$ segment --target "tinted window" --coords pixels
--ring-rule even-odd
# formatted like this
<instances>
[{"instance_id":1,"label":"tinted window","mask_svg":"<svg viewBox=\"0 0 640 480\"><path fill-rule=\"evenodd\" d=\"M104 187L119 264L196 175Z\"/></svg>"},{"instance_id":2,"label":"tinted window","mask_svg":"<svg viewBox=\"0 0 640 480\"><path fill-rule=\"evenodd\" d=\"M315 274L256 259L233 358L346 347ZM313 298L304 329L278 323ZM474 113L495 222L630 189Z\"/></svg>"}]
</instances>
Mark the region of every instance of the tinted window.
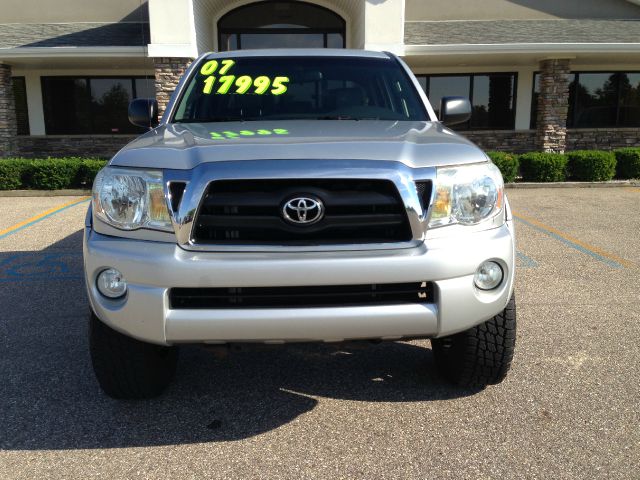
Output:
<instances>
[{"instance_id":1,"label":"tinted window","mask_svg":"<svg viewBox=\"0 0 640 480\"><path fill-rule=\"evenodd\" d=\"M344 34L342 33L328 33L326 37L327 37L327 43L326 47L329 48L344 48Z\"/></svg>"},{"instance_id":2,"label":"tinted window","mask_svg":"<svg viewBox=\"0 0 640 480\"><path fill-rule=\"evenodd\" d=\"M109 134L138 133L144 130L129 123L127 113L129 102L134 98L154 98L153 80L142 78L65 77L42 77L42 87L46 134Z\"/></svg>"},{"instance_id":3,"label":"tinted window","mask_svg":"<svg viewBox=\"0 0 640 480\"><path fill-rule=\"evenodd\" d=\"M129 122L127 114L128 106L133 97L133 86L131 80L105 79L92 79L90 84L92 119L93 131L101 133L119 133L135 131Z\"/></svg>"},{"instance_id":4,"label":"tinted window","mask_svg":"<svg viewBox=\"0 0 640 480\"><path fill-rule=\"evenodd\" d=\"M579 127L602 127L616 125L618 85L618 80L615 75L596 73L577 74L570 87L570 108L569 117L573 120L570 126Z\"/></svg>"},{"instance_id":5,"label":"tinted window","mask_svg":"<svg viewBox=\"0 0 640 480\"><path fill-rule=\"evenodd\" d=\"M537 125L538 102L540 91L540 76L539 72L534 74L533 86L532 99L530 117L530 129L536 129Z\"/></svg>"},{"instance_id":6,"label":"tinted window","mask_svg":"<svg viewBox=\"0 0 640 480\"><path fill-rule=\"evenodd\" d=\"M322 119L348 119L427 120L426 113L418 95L404 70L394 60L345 57L242 57L233 60L233 65L227 68L220 59L217 66L205 59L198 67L198 72L192 79L180 101L174 121L181 122L201 122L235 120Z\"/></svg>"},{"instance_id":7,"label":"tinted window","mask_svg":"<svg viewBox=\"0 0 640 480\"><path fill-rule=\"evenodd\" d=\"M219 51L226 51L240 49L289 48L345 48L345 22L340 16L326 8L304 2L292 1L264 1L240 7L223 16L218 23L219 41Z\"/></svg>"},{"instance_id":8,"label":"tinted window","mask_svg":"<svg viewBox=\"0 0 640 480\"><path fill-rule=\"evenodd\" d=\"M581 72L570 74L569 97L569 105L567 125L573 128L633 127L640 127L640 73L619 72L597 73ZM538 72L534 76L534 88L532 101L531 128L536 128L540 76Z\"/></svg>"},{"instance_id":9,"label":"tinted window","mask_svg":"<svg viewBox=\"0 0 640 480\"><path fill-rule=\"evenodd\" d=\"M510 129L514 128L514 116L515 76L510 74L493 74L491 75L474 75L473 80L472 107L472 115L470 121L470 129Z\"/></svg>"},{"instance_id":10,"label":"tinted window","mask_svg":"<svg viewBox=\"0 0 640 480\"><path fill-rule=\"evenodd\" d=\"M240 41L243 49L263 49L289 47L294 46L297 48L324 48L324 38L323 34L319 34L309 33L305 34L295 33L245 33L240 35Z\"/></svg>"},{"instance_id":11,"label":"tinted window","mask_svg":"<svg viewBox=\"0 0 640 480\"><path fill-rule=\"evenodd\" d=\"M440 112L440 106L442 97L449 96L461 96L466 98L470 98L470 76L434 76L429 79L429 88L427 92L428 97L433 108L437 115L439 116Z\"/></svg>"},{"instance_id":12,"label":"tinted window","mask_svg":"<svg viewBox=\"0 0 640 480\"><path fill-rule=\"evenodd\" d=\"M620 79L620 108L618 118L618 125L625 127L636 127L640 126L640 73L631 73L627 74L623 74Z\"/></svg>"},{"instance_id":13,"label":"tinted window","mask_svg":"<svg viewBox=\"0 0 640 480\"><path fill-rule=\"evenodd\" d=\"M496 74L446 75L419 76L418 78L426 93L435 112L439 115L441 98L445 96L461 96L469 99L472 104L472 115L469 122L453 127L458 130L473 129L513 129L515 122L515 106L516 75L512 73L500 73Z\"/></svg>"},{"instance_id":14,"label":"tinted window","mask_svg":"<svg viewBox=\"0 0 640 480\"><path fill-rule=\"evenodd\" d=\"M81 78L57 77L42 77L42 87L46 134L78 134L91 133L90 118L90 98L87 79Z\"/></svg>"},{"instance_id":15,"label":"tinted window","mask_svg":"<svg viewBox=\"0 0 640 480\"><path fill-rule=\"evenodd\" d=\"M29 135L30 131L29 126L29 122L26 90L25 77L13 77L12 81L17 127L17 135Z\"/></svg>"},{"instance_id":16,"label":"tinted window","mask_svg":"<svg viewBox=\"0 0 640 480\"><path fill-rule=\"evenodd\" d=\"M134 81L135 94L135 98L155 98L155 80L152 78L135 78Z\"/></svg>"}]
</instances>

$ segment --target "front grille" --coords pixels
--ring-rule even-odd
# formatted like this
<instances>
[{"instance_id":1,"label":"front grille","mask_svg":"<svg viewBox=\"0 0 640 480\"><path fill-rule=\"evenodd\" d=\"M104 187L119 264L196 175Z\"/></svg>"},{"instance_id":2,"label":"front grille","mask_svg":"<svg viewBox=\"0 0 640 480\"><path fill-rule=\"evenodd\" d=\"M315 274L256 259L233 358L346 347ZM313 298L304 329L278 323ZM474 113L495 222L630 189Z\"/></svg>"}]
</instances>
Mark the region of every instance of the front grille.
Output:
<instances>
[{"instance_id":1,"label":"front grille","mask_svg":"<svg viewBox=\"0 0 640 480\"><path fill-rule=\"evenodd\" d=\"M226 180L214 181L208 186L195 222L192 241L199 244L241 245L306 245L361 244L411 241L412 234L403 202L393 182L386 180L336 179L300 179L270 180ZM321 200L325 208L324 217L316 223L309 225L295 225L285 221L282 214L283 205L289 200L299 196L312 196Z\"/></svg>"},{"instance_id":2,"label":"front grille","mask_svg":"<svg viewBox=\"0 0 640 480\"><path fill-rule=\"evenodd\" d=\"M376 284L323 286L269 287L197 288L171 288L169 295L170 309L231 309L254 308L298 308L387 305L433 303L433 284L428 282L413 283Z\"/></svg>"}]
</instances>

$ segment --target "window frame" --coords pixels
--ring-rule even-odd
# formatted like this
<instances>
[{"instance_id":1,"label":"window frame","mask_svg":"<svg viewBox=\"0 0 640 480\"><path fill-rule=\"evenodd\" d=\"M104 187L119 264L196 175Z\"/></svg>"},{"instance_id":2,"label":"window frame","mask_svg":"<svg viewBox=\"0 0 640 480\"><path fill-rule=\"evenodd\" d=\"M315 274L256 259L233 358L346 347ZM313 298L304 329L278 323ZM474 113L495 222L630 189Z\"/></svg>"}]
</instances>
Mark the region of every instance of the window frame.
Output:
<instances>
[{"instance_id":1,"label":"window frame","mask_svg":"<svg viewBox=\"0 0 640 480\"><path fill-rule=\"evenodd\" d=\"M319 8L328 11L340 19L342 26L339 28L309 28L305 27L301 28L227 28L219 26L225 17L241 9L246 9L271 2L263 1L242 5L227 12L223 16L219 18L216 24L217 32L218 52L233 51L231 50L222 50L223 43L222 38L223 35L234 35L236 38L237 50L242 50L241 35L244 34L323 34L323 48L328 48L328 35L337 33L342 35L342 48L346 48L346 22L344 18L336 12L321 5L313 3L290 0L279 0L280 3L301 4L306 4L315 8Z\"/></svg>"},{"instance_id":2,"label":"window frame","mask_svg":"<svg viewBox=\"0 0 640 480\"><path fill-rule=\"evenodd\" d=\"M152 77L143 75L44 75L40 77L41 89L43 104L43 116L46 135L130 135L135 135L143 132L144 130L134 132L114 133L94 132L94 112L89 101L89 108L90 120L89 131L85 133L58 133L52 134L48 132L47 119L47 107L45 97L45 83L47 79L56 78L79 80L85 80L87 85L87 93L91 99L91 79L98 79L130 80L131 84L132 100L138 98L136 84L136 80L140 79L150 81L152 81Z\"/></svg>"},{"instance_id":3,"label":"window frame","mask_svg":"<svg viewBox=\"0 0 640 480\"><path fill-rule=\"evenodd\" d=\"M426 73L422 74L414 74L419 80L422 76L426 80L425 85L426 88L425 93L430 103L430 77L469 77L469 100L473 109L473 99L475 84L474 77L479 76L506 75L512 76L513 80L513 97L512 102L513 106L512 110L513 112L511 122L509 128L491 127L477 127L471 128L471 119L464 123L454 126L461 131L469 132L478 131L493 131L491 130L508 131L515 130L518 87L518 72L510 71L494 71L490 72L453 73L453 74L444 73L430 74ZM432 105L435 112L436 107Z\"/></svg>"}]
</instances>

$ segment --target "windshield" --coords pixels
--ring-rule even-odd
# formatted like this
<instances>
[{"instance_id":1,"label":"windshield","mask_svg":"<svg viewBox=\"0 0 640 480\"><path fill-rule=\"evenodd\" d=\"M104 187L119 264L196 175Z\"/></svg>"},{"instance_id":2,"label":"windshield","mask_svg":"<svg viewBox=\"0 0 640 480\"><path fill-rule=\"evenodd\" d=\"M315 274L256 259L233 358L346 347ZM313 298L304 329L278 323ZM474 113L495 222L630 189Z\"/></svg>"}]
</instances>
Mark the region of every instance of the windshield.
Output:
<instances>
[{"instance_id":1,"label":"windshield","mask_svg":"<svg viewBox=\"0 0 640 480\"><path fill-rule=\"evenodd\" d=\"M205 122L309 119L330 120L383 120L428 121L428 117L420 98L406 73L396 61L390 59L347 57L240 57L220 59L204 59L185 90L174 116L173 122Z\"/></svg>"}]
</instances>

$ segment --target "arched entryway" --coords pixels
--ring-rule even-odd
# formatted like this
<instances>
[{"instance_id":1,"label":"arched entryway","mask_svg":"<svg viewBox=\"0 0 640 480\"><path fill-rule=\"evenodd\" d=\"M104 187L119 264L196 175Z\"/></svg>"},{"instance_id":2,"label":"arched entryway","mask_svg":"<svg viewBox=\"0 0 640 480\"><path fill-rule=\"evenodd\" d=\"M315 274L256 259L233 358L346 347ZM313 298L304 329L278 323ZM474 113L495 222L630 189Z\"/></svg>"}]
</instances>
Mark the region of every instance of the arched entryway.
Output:
<instances>
[{"instance_id":1,"label":"arched entryway","mask_svg":"<svg viewBox=\"0 0 640 480\"><path fill-rule=\"evenodd\" d=\"M341 16L326 8L313 4L299 1L283 0L273 1L272 0L248 4L232 10L219 19L217 26L219 51L246 49L277 48L344 48L346 44L346 22Z\"/></svg>"}]
</instances>

